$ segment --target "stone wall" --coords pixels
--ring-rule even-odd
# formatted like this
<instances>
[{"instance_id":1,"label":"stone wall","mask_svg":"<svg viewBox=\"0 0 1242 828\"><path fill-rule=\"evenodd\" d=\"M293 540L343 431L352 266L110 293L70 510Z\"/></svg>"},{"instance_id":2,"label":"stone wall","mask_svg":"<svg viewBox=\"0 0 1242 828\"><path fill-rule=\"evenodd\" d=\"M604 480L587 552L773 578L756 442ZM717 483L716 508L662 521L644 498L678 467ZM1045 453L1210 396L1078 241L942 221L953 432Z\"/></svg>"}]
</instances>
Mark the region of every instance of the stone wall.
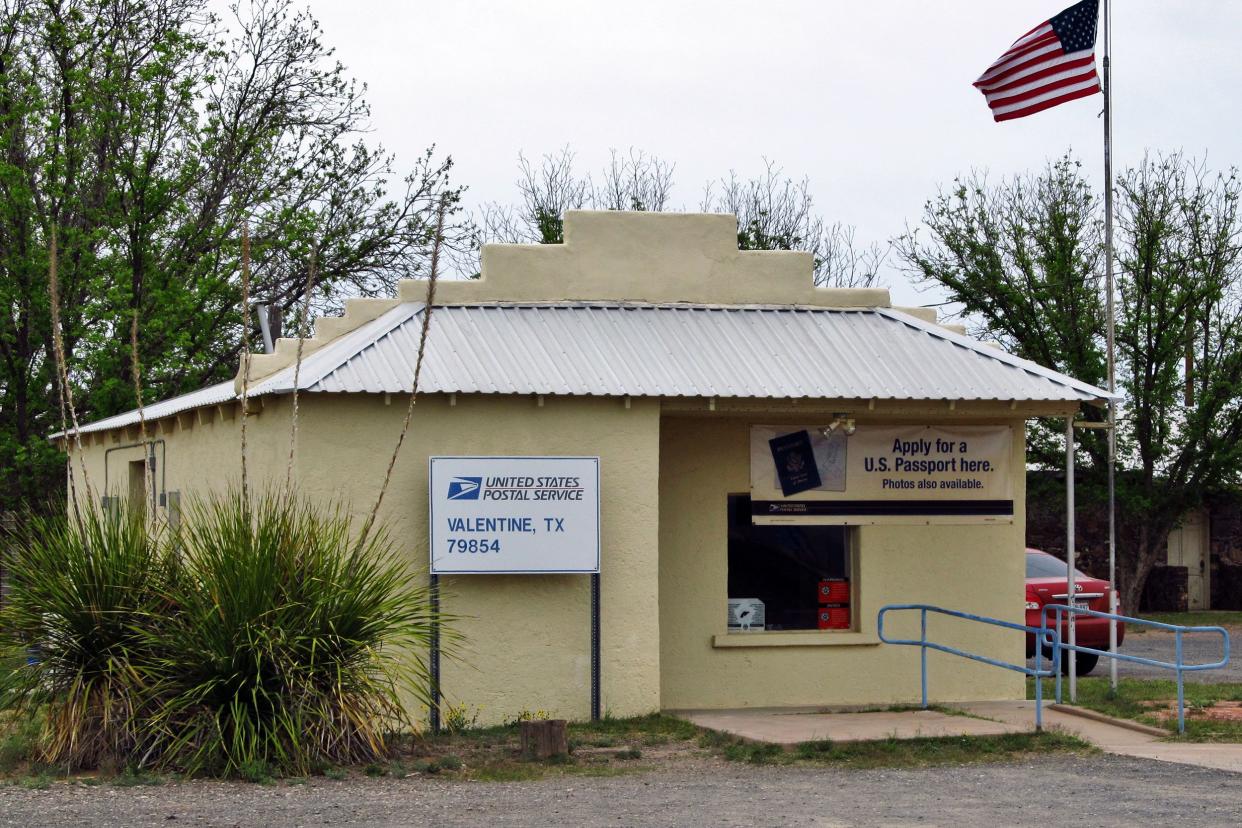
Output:
<instances>
[{"instance_id":1,"label":"stone wall","mask_svg":"<svg viewBox=\"0 0 1242 828\"><path fill-rule=\"evenodd\" d=\"M1066 559L1066 511L1064 474L1060 472L1031 471L1027 476L1027 524L1026 543L1028 547L1042 550L1062 559ZM1081 483L1077 492L1079 499L1075 512L1075 549L1077 568L1096 577L1108 578L1108 517L1106 505L1083 497Z\"/></svg>"},{"instance_id":2,"label":"stone wall","mask_svg":"<svg viewBox=\"0 0 1242 828\"><path fill-rule=\"evenodd\" d=\"M1242 492L1234 491L1208 497L1206 505L1210 520L1211 606L1215 609L1242 609ZM1066 547L1064 474L1059 472L1034 471L1028 473L1027 502L1027 544L1065 559ZM1075 515L1077 568L1097 577L1108 577L1108 518L1106 504L1095 499L1092 492L1084 491L1080 483ZM1158 566L1151 576L1157 583L1145 589L1142 609L1160 610L1185 608L1185 579L1183 571L1180 604L1177 598L1177 577L1164 566ZM1125 543L1125 529L1119 517L1117 544Z\"/></svg>"},{"instance_id":3,"label":"stone wall","mask_svg":"<svg viewBox=\"0 0 1242 828\"><path fill-rule=\"evenodd\" d=\"M1151 572L1145 585L1140 609L1155 612L1185 612L1188 608L1188 569L1184 566L1155 566Z\"/></svg>"},{"instance_id":4,"label":"stone wall","mask_svg":"<svg viewBox=\"0 0 1242 828\"><path fill-rule=\"evenodd\" d=\"M1242 492L1231 492L1209 498L1210 541L1212 573L1211 588L1211 602L1214 609L1242 610Z\"/></svg>"}]
</instances>

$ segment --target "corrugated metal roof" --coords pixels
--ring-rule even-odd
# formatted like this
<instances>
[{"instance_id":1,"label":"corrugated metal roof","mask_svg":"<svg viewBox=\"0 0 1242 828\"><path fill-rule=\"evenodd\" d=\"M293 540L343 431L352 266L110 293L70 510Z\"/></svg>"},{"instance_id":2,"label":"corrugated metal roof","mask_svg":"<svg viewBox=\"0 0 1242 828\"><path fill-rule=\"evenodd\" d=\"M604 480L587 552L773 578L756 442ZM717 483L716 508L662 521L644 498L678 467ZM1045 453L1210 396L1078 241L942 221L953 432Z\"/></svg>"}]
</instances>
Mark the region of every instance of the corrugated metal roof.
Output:
<instances>
[{"instance_id":1,"label":"corrugated metal roof","mask_svg":"<svg viewBox=\"0 0 1242 828\"><path fill-rule=\"evenodd\" d=\"M889 308L842 309L770 307L576 304L447 306L435 309L419 389L426 392L619 396L940 400L1094 401L1107 397L1107 392ZM299 386L313 392L409 393L422 318L422 305L406 302L358 331L354 342L328 345L303 363ZM255 394L292 390L291 367L258 385Z\"/></svg>"},{"instance_id":2,"label":"corrugated metal roof","mask_svg":"<svg viewBox=\"0 0 1242 828\"><path fill-rule=\"evenodd\" d=\"M1108 398L1108 392L890 308L769 307L570 303L449 306L435 308L420 383L422 393L461 393L790 399L969 400L1098 402ZM305 357L299 376L300 391L335 393L406 393L410 392L424 305L412 302L401 304ZM236 398L231 381L146 407L148 420ZM292 392L294 368L288 367L252 386L252 396ZM137 423L135 411L82 427L85 433Z\"/></svg>"},{"instance_id":3,"label":"corrugated metal roof","mask_svg":"<svg viewBox=\"0 0 1242 828\"><path fill-rule=\"evenodd\" d=\"M236 398L233 380L214 385L146 406L142 412L146 420L151 421L184 411L230 401ZM137 409L81 426L81 433L90 433L129 426L140 422ZM51 440L63 436L64 431L51 435Z\"/></svg>"}]
</instances>

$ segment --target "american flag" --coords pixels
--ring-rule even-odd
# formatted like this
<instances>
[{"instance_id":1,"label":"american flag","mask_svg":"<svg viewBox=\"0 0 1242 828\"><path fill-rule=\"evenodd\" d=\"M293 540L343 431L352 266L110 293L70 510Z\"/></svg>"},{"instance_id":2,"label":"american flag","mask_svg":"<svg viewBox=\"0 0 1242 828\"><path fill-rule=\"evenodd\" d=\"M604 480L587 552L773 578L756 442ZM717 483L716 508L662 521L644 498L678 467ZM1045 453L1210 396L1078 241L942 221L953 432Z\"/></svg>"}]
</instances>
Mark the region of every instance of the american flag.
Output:
<instances>
[{"instance_id":1,"label":"american flag","mask_svg":"<svg viewBox=\"0 0 1242 828\"><path fill-rule=\"evenodd\" d=\"M1072 100L1089 96L1101 91L1094 58L1099 0L1082 0L1026 33L992 64L973 85L984 94L996 122L1027 116Z\"/></svg>"}]
</instances>

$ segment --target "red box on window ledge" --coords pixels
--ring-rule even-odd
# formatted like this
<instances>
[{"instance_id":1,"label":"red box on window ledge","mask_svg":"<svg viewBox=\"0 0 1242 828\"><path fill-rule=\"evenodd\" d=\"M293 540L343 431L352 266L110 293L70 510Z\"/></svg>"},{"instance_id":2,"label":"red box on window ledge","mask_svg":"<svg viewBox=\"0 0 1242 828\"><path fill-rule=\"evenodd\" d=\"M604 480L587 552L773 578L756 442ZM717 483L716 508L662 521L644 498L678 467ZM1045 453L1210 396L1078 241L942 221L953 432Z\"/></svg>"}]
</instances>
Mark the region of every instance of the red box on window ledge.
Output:
<instances>
[{"instance_id":1,"label":"red box on window ledge","mask_svg":"<svg viewBox=\"0 0 1242 828\"><path fill-rule=\"evenodd\" d=\"M818 603L823 604L848 604L850 600L850 591L848 579L827 579L819 581L818 592Z\"/></svg>"},{"instance_id":2,"label":"red box on window ledge","mask_svg":"<svg viewBox=\"0 0 1242 828\"><path fill-rule=\"evenodd\" d=\"M818 612L818 628L822 630L833 629L849 629L851 625L850 609L849 605L838 605L821 606Z\"/></svg>"}]
</instances>

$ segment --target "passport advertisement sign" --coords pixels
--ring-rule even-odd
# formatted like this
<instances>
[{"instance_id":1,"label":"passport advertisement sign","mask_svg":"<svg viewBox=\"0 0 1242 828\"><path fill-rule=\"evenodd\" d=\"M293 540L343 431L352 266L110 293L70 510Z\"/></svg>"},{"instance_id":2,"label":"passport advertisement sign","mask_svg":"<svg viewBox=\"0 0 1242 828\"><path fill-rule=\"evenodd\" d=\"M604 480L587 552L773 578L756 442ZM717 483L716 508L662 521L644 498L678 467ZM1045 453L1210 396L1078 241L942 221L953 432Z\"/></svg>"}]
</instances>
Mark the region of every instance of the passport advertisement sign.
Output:
<instances>
[{"instance_id":1,"label":"passport advertisement sign","mask_svg":"<svg viewBox=\"0 0 1242 828\"><path fill-rule=\"evenodd\" d=\"M755 523L810 523L833 524L898 523L1007 523L1013 521L1013 429L1007 426L859 426L852 433L823 426L751 426L751 476L752 518Z\"/></svg>"}]
</instances>

